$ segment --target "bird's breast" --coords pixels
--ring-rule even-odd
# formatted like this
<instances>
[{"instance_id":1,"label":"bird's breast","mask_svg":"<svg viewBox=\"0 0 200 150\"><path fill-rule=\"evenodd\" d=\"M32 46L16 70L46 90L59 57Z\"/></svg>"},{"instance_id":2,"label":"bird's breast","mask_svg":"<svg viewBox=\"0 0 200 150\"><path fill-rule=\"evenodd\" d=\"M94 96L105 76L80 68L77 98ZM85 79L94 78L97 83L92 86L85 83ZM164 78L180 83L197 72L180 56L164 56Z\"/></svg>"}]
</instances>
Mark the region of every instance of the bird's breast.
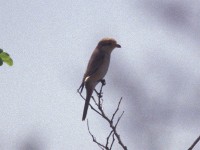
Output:
<instances>
[{"instance_id":1,"label":"bird's breast","mask_svg":"<svg viewBox=\"0 0 200 150\"><path fill-rule=\"evenodd\" d=\"M104 58L103 62L102 63L99 67L94 76L92 77L94 77L96 81L103 79L106 74L107 73L110 61L110 55L106 55Z\"/></svg>"}]
</instances>

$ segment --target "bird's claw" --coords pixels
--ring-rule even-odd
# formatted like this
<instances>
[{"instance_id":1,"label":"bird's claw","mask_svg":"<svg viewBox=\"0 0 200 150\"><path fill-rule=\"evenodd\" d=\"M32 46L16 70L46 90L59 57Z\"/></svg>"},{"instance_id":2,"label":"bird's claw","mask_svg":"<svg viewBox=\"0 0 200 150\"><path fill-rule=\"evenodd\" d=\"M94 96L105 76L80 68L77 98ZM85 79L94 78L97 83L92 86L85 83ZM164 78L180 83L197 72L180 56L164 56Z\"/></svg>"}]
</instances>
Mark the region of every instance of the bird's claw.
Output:
<instances>
[{"instance_id":1,"label":"bird's claw","mask_svg":"<svg viewBox=\"0 0 200 150\"><path fill-rule=\"evenodd\" d=\"M106 85L106 83L105 79L103 79L99 81L103 84L101 85Z\"/></svg>"}]
</instances>

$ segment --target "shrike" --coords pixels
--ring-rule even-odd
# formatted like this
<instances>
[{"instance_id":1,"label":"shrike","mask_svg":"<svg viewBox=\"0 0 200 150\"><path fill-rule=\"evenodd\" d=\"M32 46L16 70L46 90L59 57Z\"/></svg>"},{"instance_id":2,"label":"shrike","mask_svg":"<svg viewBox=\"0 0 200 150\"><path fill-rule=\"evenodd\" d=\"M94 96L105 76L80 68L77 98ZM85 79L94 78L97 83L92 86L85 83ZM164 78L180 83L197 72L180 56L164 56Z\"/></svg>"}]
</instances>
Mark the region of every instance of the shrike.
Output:
<instances>
[{"instance_id":1,"label":"shrike","mask_svg":"<svg viewBox=\"0 0 200 150\"><path fill-rule=\"evenodd\" d=\"M111 38L104 38L99 42L97 46L93 52L91 56L88 64L87 69L83 77L82 83L79 88L80 92L81 93L85 85L86 89L86 97L85 104L83 112L82 120L84 121L86 117L89 104L93 91L94 90L96 85L101 81L102 81L107 72L109 66L111 53L112 52L114 48L120 48L122 47L118 44L117 44L116 40L115 40Z\"/></svg>"}]
</instances>

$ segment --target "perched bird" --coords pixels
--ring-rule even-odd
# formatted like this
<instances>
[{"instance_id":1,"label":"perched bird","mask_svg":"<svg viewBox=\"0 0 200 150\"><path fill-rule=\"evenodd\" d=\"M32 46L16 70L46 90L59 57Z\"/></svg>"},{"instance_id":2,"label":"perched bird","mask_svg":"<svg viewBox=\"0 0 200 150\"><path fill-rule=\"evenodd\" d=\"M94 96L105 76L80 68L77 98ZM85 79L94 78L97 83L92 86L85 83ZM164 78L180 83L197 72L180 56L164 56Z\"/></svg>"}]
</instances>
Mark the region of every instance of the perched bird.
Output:
<instances>
[{"instance_id":1,"label":"perched bird","mask_svg":"<svg viewBox=\"0 0 200 150\"><path fill-rule=\"evenodd\" d=\"M84 121L86 117L89 104L93 91L94 90L96 85L101 81L102 81L107 72L109 66L111 53L112 52L114 48L120 48L122 47L118 44L117 44L116 40L115 40L111 38L103 38L98 44L91 56L88 64L87 69L83 77L82 83L79 88L78 91L80 90L80 94L81 93L85 85L86 91L86 99L84 108L83 113L82 120Z\"/></svg>"}]
</instances>

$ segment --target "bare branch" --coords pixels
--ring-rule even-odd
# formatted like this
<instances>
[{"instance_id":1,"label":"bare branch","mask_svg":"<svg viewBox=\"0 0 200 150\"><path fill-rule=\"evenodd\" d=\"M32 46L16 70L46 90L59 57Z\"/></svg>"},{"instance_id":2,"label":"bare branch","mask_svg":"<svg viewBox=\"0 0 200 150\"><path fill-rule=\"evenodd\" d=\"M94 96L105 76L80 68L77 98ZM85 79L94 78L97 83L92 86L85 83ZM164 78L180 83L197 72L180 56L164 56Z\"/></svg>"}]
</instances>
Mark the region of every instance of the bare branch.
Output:
<instances>
[{"instance_id":1,"label":"bare branch","mask_svg":"<svg viewBox=\"0 0 200 150\"><path fill-rule=\"evenodd\" d=\"M112 142L110 148L111 150L114 143L115 139L115 135L113 134L112 133L113 140L112 138Z\"/></svg>"},{"instance_id":2,"label":"bare branch","mask_svg":"<svg viewBox=\"0 0 200 150\"><path fill-rule=\"evenodd\" d=\"M188 150L192 150L199 141L200 139L200 135L194 142Z\"/></svg>"},{"instance_id":3,"label":"bare branch","mask_svg":"<svg viewBox=\"0 0 200 150\"><path fill-rule=\"evenodd\" d=\"M88 131L91 136L93 140L93 142L94 142L103 150L105 150L102 148L106 148L103 144L99 143L91 132L89 128L89 121L87 119L87 125Z\"/></svg>"},{"instance_id":4,"label":"bare branch","mask_svg":"<svg viewBox=\"0 0 200 150\"><path fill-rule=\"evenodd\" d=\"M108 147L109 143L110 136L112 135L113 131L112 129L111 131L107 138L106 147Z\"/></svg>"},{"instance_id":5,"label":"bare branch","mask_svg":"<svg viewBox=\"0 0 200 150\"><path fill-rule=\"evenodd\" d=\"M121 105L122 98L123 97L121 97L119 102L117 108L113 114L112 118L111 119L112 122L114 118L119 109L120 103Z\"/></svg>"},{"instance_id":6,"label":"bare branch","mask_svg":"<svg viewBox=\"0 0 200 150\"><path fill-rule=\"evenodd\" d=\"M115 129L116 128L118 124L124 113L124 110L118 119L115 125Z\"/></svg>"},{"instance_id":7,"label":"bare branch","mask_svg":"<svg viewBox=\"0 0 200 150\"><path fill-rule=\"evenodd\" d=\"M87 120L87 123L88 131L92 138L95 143L103 150L111 150L113 147L115 140L115 136L120 146L125 150L127 150L127 147L124 145L116 128L124 113L124 110L118 118L115 124L114 121L114 120L119 109L122 100L122 96L120 99L118 103L117 107L112 115L112 117L110 118L107 116L103 109L103 101L102 96L103 86L105 85L105 81L101 81L102 84L100 88L100 91L98 92L95 90L98 99L97 100L92 96L93 101L97 108L95 108L90 104L89 103L90 108L96 112L98 114L104 119L107 121L111 129L110 133L109 134L106 139L106 143L105 145L97 141L93 134L91 132L89 128L89 124ZM82 95L80 91L79 93L80 95L85 101L85 99ZM108 143L112 142L111 143L111 144ZM111 138L112 135L112 140Z\"/></svg>"}]
</instances>

